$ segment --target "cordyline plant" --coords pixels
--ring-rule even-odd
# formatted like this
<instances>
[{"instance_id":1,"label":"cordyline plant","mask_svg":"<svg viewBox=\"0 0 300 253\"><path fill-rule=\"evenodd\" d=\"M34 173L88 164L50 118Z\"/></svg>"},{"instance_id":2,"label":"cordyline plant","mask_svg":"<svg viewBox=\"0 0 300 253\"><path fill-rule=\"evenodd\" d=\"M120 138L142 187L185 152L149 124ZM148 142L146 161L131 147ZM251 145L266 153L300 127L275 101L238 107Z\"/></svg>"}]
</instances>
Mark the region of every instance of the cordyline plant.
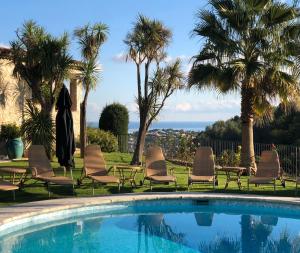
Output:
<instances>
[{"instance_id":1,"label":"cordyline plant","mask_svg":"<svg viewBox=\"0 0 300 253\"><path fill-rule=\"evenodd\" d=\"M131 32L129 32L124 42L128 47L128 53L127 58L134 62L136 66L137 76L137 95L136 102L138 106L139 112L140 123L137 137L137 141L131 164L140 164L142 160L142 156L144 148L146 134L151 124L157 117L164 106L167 100L175 91L183 86L183 80L184 76L181 70L181 64L179 59L170 64L162 66L166 57L165 50L171 39L171 31L167 28L159 21L150 19L140 14ZM154 71L151 76L150 71Z\"/></svg>"},{"instance_id":2,"label":"cordyline plant","mask_svg":"<svg viewBox=\"0 0 300 253\"><path fill-rule=\"evenodd\" d=\"M255 159L253 137L253 121L254 117L260 116L266 112L274 101L288 102L299 94L299 56L300 50L299 37L300 33L299 12L297 8L278 1L266 0L210 0L211 10L201 10L198 15L199 21L193 31L195 35L205 40L200 52L195 56L192 68L189 74L189 86L200 89L211 88L223 93L234 91L240 92L241 98L242 142L241 165L249 167L254 166Z\"/></svg>"},{"instance_id":3,"label":"cordyline plant","mask_svg":"<svg viewBox=\"0 0 300 253\"><path fill-rule=\"evenodd\" d=\"M67 51L69 43L67 34L65 34L60 37L54 37L43 28L32 21L28 21L24 23L23 27L16 32L17 38L16 40L11 42L11 60L14 65L14 75L23 80L28 85L32 92L33 99L39 103L41 108L41 112L47 117L51 117L51 113L53 109L59 92L62 86L63 80L68 77L69 71L73 62Z\"/></svg>"},{"instance_id":4,"label":"cordyline plant","mask_svg":"<svg viewBox=\"0 0 300 253\"><path fill-rule=\"evenodd\" d=\"M80 106L80 143L81 157L83 157L87 139L86 113L87 101L90 90L94 89L96 86L98 81L100 69L97 61L100 53L100 49L103 44L107 39L108 31L108 26L102 23L97 23L93 25L87 25L83 27L76 29L74 32L75 37L77 38L79 43L82 57L82 62L80 65L80 74L79 76L82 81L85 91L83 100Z\"/></svg>"}]
</instances>

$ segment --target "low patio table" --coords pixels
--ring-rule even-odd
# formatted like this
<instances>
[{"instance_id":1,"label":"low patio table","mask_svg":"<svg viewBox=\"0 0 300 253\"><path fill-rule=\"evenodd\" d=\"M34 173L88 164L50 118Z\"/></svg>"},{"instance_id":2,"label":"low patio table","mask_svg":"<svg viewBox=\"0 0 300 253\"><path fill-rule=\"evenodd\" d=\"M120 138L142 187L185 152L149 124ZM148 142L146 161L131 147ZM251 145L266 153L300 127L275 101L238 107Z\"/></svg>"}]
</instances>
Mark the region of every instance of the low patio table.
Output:
<instances>
[{"instance_id":1,"label":"low patio table","mask_svg":"<svg viewBox=\"0 0 300 253\"><path fill-rule=\"evenodd\" d=\"M118 170L120 176L120 180L123 187L124 186L126 181L129 181L131 185L132 188L137 186L135 179L137 173L143 171L142 167L141 166L131 165L127 165L122 164L118 165L114 165L115 169Z\"/></svg>"},{"instance_id":2,"label":"low patio table","mask_svg":"<svg viewBox=\"0 0 300 253\"><path fill-rule=\"evenodd\" d=\"M243 173L247 171L248 170L244 167L236 167L228 166L224 166L222 167L218 167L217 170L225 172L226 176L226 180L225 189L227 189L229 183L232 182L236 182L240 190L241 190L242 185L241 184L241 180L240 178Z\"/></svg>"},{"instance_id":3,"label":"low patio table","mask_svg":"<svg viewBox=\"0 0 300 253\"><path fill-rule=\"evenodd\" d=\"M27 169L25 168L20 167L4 166L5 167L0 167L0 174L2 174L2 179L4 179L4 174L8 174L10 175L10 179L13 184L22 186L26 178L27 174Z\"/></svg>"}]
</instances>

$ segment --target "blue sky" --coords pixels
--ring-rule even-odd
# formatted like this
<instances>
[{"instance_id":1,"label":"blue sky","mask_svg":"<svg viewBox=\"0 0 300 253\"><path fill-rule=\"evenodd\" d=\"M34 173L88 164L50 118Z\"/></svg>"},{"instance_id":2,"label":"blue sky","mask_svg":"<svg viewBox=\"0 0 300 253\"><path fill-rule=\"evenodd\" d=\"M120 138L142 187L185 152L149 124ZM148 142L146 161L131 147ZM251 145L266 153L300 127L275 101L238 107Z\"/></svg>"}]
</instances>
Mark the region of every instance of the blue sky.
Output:
<instances>
[{"instance_id":1,"label":"blue sky","mask_svg":"<svg viewBox=\"0 0 300 253\"><path fill-rule=\"evenodd\" d=\"M97 89L90 94L88 104L88 121L97 121L104 105L114 102L119 102L127 106L130 112L130 120L134 121L138 120L135 103L136 87L136 77L135 66L131 63L125 63L124 56L126 49L123 40L132 27L139 13L162 21L173 31L173 39L167 51L171 59L178 57L182 58L184 71L188 72L190 64L189 59L201 49L201 42L199 38L191 37L191 32L196 21L197 10L207 7L207 2L199 0L111 0L107 1L101 0L53 0L49 1L31 0L22 1L12 0L1 3L1 10L0 20L1 24L0 35L0 45L8 45L10 41L15 39L15 31L27 20L32 19L47 29L51 34L59 35L66 31L71 35L75 27L96 22L104 22L109 26L110 32L108 40L102 47L100 60L103 70ZM239 113L240 105L238 94L220 95L213 91L179 91L169 99L158 120L163 121L212 121L222 119L227 119ZM76 41L72 40L70 52L78 60L80 56Z\"/></svg>"}]
</instances>

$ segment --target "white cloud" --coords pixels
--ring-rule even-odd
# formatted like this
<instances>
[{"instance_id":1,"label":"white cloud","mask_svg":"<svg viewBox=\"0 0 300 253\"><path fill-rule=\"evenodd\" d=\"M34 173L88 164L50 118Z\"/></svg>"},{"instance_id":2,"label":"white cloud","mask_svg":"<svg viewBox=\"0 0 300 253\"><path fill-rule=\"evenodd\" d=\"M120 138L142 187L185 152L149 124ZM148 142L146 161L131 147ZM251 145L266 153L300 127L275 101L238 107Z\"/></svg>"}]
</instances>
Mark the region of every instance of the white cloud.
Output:
<instances>
[{"instance_id":1,"label":"white cloud","mask_svg":"<svg viewBox=\"0 0 300 253\"><path fill-rule=\"evenodd\" d=\"M138 105L137 104L132 102L133 103L130 103L126 104L126 106L129 112L132 113L137 113L138 111Z\"/></svg>"},{"instance_id":2,"label":"white cloud","mask_svg":"<svg viewBox=\"0 0 300 253\"><path fill-rule=\"evenodd\" d=\"M201 113L205 113L209 112L213 113L233 111L233 112L238 111L239 111L240 106L240 102L239 100L231 99L214 99L210 100L204 100L200 102L196 103L184 102L179 103L174 106L168 106L166 109L170 111L177 112L186 112Z\"/></svg>"},{"instance_id":3,"label":"white cloud","mask_svg":"<svg viewBox=\"0 0 300 253\"><path fill-rule=\"evenodd\" d=\"M190 103L186 102L182 103L180 103L175 106L175 110L178 111L187 112L185 111L190 111L192 109L192 105Z\"/></svg>"},{"instance_id":4,"label":"white cloud","mask_svg":"<svg viewBox=\"0 0 300 253\"><path fill-rule=\"evenodd\" d=\"M0 42L0 48L10 48L10 45L3 43Z\"/></svg>"},{"instance_id":5,"label":"white cloud","mask_svg":"<svg viewBox=\"0 0 300 253\"><path fill-rule=\"evenodd\" d=\"M168 63L175 61L176 59L180 59L183 63L188 63L191 57L189 56L184 55L180 55L175 57L171 56L167 56L164 60L167 64Z\"/></svg>"},{"instance_id":6,"label":"white cloud","mask_svg":"<svg viewBox=\"0 0 300 253\"><path fill-rule=\"evenodd\" d=\"M112 60L113 58L113 61L120 63L124 63L126 62L127 54L125 52L121 52L119 53L114 56L113 56Z\"/></svg>"}]
</instances>

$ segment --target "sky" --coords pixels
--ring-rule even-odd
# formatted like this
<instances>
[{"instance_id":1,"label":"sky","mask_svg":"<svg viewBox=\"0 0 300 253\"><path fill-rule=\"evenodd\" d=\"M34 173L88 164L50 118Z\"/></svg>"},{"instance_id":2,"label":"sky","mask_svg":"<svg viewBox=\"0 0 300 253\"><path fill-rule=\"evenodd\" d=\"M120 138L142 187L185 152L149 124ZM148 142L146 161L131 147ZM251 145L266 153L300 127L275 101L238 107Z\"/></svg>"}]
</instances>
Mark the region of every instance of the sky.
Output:
<instances>
[{"instance_id":1,"label":"sky","mask_svg":"<svg viewBox=\"0 0 300 253\"><path fill-rule=\"evenodd\" d=\"M0 34L0 46L6 46L16 38L16 31L27 20L33 20L44 27L53 35L60 35L66 32L70 34L71 43L70 48L70 54L76 59L80 59L80 53L78 45L72 34L75 28L82 26L88 23L103 22L109 26L109 36L107 41L101 49L100 60L102 70L97 88L90 93L88 101L87 120L97 122L104 106L113 102L118 102L127 106L130 113L130 121L139 121L135 99L137 91L136 82L136 70L133 64L125 61L126 47L123 41L132 27L139 13L161 21L172 30L173 36L172 41L167 50L169 60L181 58L184 72L187 73L191 65L191 57L201 50L202 41L196 37L191 36L191 32L197 20L196 14L200 9L208 8L207 1L199 0L109 0L53 0L49 1L43 0L11 0L2 2L0 20L1 25ZM190 90L177 91L167 102L165 107L159 116L157 121L213 121L227 119L240 113L240 103L239 94L223 95L211 90L199 91L194 89Z\"/></svg>"}]
</instances>

